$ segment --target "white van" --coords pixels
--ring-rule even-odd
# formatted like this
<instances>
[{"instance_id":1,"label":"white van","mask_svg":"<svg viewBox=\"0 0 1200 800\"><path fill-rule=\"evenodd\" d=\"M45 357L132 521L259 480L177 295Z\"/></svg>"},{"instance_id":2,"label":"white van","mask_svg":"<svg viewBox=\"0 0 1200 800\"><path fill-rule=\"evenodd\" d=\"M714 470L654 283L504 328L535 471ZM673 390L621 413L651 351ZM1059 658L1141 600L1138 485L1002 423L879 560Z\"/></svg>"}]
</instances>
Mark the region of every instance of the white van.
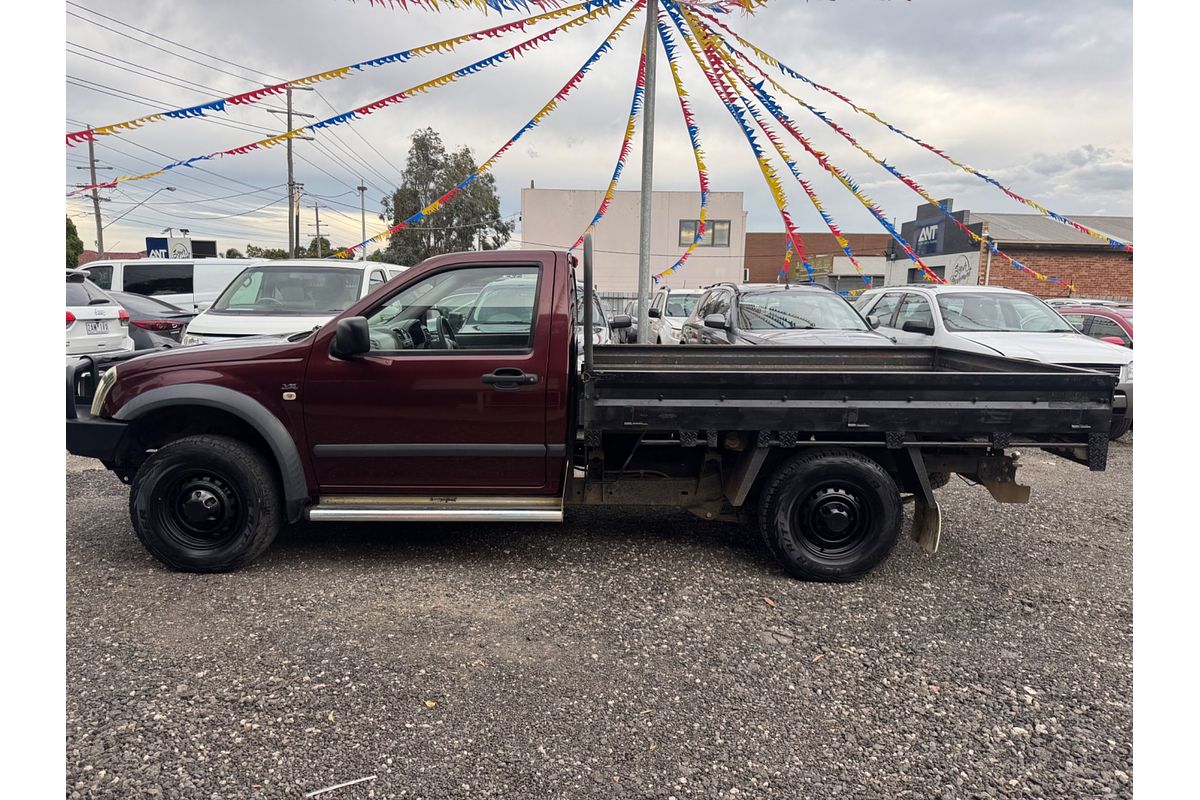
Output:
<instances>
[{"instance_id":1,"label":"white van","mask_svg":"<svg viewBox=\"0 0 1200 800\"><path fill-rule=\"evenodd\" d=\"M388 266L375 262L328 259L302 259L298 260L263 260L247 266L208 308L189 322L182 339L184 346L218 342L247 336L288 334L320 327L354 303L377 289L404 271L406 267Z\"/></svg>"},{"instance_id":2,"label":"white van","mask_svg":"<svg viewBox=\"0 0 1200 800\"><path fill-rule=\"evenodd\" d=\"M83 266L90 280L106 291L122 291L156 298L188 310L201 311L209 307L232 280L248 267L260 263L264 259L239 259L217 258L183 259L144 258L127 260L99 260Z\"/></svg>"}]
</instances>

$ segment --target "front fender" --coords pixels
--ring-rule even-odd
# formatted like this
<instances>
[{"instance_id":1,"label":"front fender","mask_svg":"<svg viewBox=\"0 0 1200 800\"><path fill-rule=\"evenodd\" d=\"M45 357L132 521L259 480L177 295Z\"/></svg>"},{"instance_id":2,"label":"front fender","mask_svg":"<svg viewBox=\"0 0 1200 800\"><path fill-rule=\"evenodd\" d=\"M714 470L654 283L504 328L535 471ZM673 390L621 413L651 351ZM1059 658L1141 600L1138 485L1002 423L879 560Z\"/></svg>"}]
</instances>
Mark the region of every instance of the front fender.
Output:
<instances>
[{"instance_id":1,"label":"front fender","mask_svg":"<svg viewBox=\"0 0 1200 800\"><path fill-rule=\"evenodd\" d=\"M284 492L286 513L290 522L298 522L309 499L303 467L294 439L282 422L258 401L242 393L215 385L190 383L156 388L137 395L119 409L111 418L129 423L148 413L166 408L180 406L198 406L218 409L236 416L257 431L269 445L278 467Z\"/></svg>"}]
</instances>

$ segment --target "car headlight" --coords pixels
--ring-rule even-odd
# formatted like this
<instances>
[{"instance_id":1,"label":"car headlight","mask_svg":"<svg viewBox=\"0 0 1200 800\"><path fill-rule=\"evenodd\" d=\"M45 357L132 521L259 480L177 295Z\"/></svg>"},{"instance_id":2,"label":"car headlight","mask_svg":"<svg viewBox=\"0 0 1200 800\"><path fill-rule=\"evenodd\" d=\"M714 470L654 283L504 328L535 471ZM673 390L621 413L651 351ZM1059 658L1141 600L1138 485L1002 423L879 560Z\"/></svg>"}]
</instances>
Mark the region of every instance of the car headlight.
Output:
<instances>
[{"instance_id":1,"label":"car headlight","mask_svg":"<svg viewBox=\"0 0 1200 800\"><path fill-rule=\"evenodd\" d=\"M115 383L117 376L117 367L113 366L105 371L99 381L96 388L90 410L91 416L99 416L100 410L110 390Z\"/></svg>"},{"instance_id":2,"label":"car headlight","mask_svg":"<svg viewBox=\"0 0 1200 800\"><path fill-rule=\"evenodd\" d=\"M205 340L201 336L186 332L185 332L181 340L181 344L185 346L193 345L204 344Z\"/></svg>"},{"instance_id":3,"label":"car headlight","mask_svg":"<svg viewBox=\"0 0 1200 800\"><path fill-rule=\"evenodd\" d=\"M1133 379L1133 363L1132 361L1121 367L1119 382L1126 383L1131 383Z\"/></svg>"}]
</instances>

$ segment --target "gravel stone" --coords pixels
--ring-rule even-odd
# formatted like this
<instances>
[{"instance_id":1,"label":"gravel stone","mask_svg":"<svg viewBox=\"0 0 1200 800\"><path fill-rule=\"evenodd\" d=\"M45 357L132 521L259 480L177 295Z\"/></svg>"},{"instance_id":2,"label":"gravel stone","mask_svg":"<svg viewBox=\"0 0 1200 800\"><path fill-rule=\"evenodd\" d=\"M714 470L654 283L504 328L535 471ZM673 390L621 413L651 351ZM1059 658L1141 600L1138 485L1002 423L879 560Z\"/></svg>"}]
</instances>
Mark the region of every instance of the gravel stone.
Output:
<instances>
[{"instance_id":1,"label":"gravel stone","mask_svg":"<svg viewBox=\"0 0 1200 800\"><path fill-rule=\"evenodd\" d=\"M308 525L285 531L261 561L229 576L170 573L140 547L129 526L126 487L92 460L67 457L67 688L65 796L76 798L286 798L375 774L376 778L321 798L788 798L825 797L1000 798L1132 797L1131 434L1112 445L1108 472L1097 473L1037 451L1022 454L1020 478L1035 488L1029 505L997 505L986 491L957 480L938 492L945 515L941 551L931 558L905 540L881 569L854 585L807 584L789 579L742 528L635 509L574 509L565 525Z\"/></svg>"}]
</instances>

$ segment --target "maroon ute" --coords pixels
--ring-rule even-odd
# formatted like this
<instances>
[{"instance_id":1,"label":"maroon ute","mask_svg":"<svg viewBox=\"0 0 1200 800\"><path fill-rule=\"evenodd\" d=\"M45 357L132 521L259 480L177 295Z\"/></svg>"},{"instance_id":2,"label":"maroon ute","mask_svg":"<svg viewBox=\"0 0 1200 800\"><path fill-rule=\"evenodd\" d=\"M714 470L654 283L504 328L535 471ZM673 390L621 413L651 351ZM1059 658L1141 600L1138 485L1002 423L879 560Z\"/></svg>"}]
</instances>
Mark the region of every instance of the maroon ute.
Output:
<instances>
[{"instance_id":1,"label":"maroon ute","mask_svg":"<svg viewBox=\"0 0 1200 800\"><path fill-rule=\"evenodd\" d=\"M172 568L203 573L236 569L263 553L284 524L308 521L560 521L573 503L676 507L706 519L755 523L773 556L794 577L851 581L883 563L899 536L903 493L915 496L914 538L931 553L937 546L942 518L933 490L956 472L982 484L1002 502L1025 502L1030 489L1016 484L1017 447L1039 447L1095 470L1105 468L1114 378L1095 372L926 347L713 347L591 346L577 357L574 307L580 301L590 317L591 298L576 298L575 259L562 251L505 251L438 256L402 274L319 329L286 336L189 347L128 359L83 359L67 368L67 450L99 459L131 487L131 526L150 553ZM592 287L590 238L584 249L584 286Z\"/></svg>"}]
</instances>

